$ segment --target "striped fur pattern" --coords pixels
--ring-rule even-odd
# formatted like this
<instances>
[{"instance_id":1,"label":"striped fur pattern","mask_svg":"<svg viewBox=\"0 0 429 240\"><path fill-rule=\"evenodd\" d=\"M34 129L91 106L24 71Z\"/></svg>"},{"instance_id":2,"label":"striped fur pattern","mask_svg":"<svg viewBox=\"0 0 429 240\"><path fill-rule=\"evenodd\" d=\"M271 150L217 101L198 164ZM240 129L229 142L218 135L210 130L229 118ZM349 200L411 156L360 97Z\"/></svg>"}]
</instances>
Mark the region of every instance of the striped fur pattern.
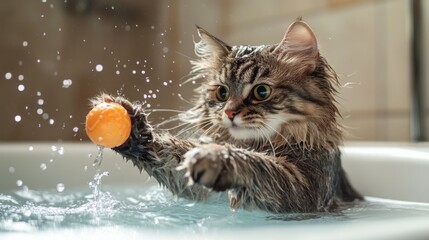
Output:
<instances>
[{"instance_id":1,"label":"striped fur pattern","mask_svg":"<svg viewBox=\"0 0 429 240\"><path fill-rule=\"evenodd\" d=\"M198 27L201 40L195 44L195 50L199 59L193 62L190 80L199 80L201 84L197 91L199 95L193 108L181 116L182 121L189 123L193 135L207 136L211 139L209 143L155 129L147 122L145 111L138 102L132 103L121 97L103 95L93 100L93 104L112 101L122 104L128 111L132 120L132 134L126 143L113 149L132 162L135 166L153 176L176 195L198 200L206 199L212 191L227 191L231 208L259 209L275 213L327 211L345 201L351 201L362 198L350 185L342 168L339 147L342 141L342 132L337 120L339 113L334 100L338 79L334 71L319 53L314 33L306 23L299 19L289 27L281 43L274 45L250 46L230 46Z\"/></svg>"}]
</instances>

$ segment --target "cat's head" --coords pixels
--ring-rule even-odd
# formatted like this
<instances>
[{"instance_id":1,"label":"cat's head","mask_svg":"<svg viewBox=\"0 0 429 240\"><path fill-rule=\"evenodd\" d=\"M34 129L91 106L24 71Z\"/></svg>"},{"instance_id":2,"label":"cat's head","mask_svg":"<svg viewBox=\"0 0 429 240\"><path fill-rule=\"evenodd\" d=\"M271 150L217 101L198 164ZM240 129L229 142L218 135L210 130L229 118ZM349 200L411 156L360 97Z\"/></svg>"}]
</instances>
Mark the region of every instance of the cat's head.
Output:
<instances>
[{"instance_id":1,"label":"cat's head","mask_svg":"<svg viewBox=\"0 0 429 240\"><path fill-rule=\"evenodd\" d=\"M284 37L278 45L246 46L230 46L199 27L198 32L201 40L195 44L195 50L199 60L192 61L193 67L192 74L197 78L202 78L202 86L197 90L201 95L198 104L193 110L197 115L203 129L212 129L207 133L226 132L234 139L264 139L293 134L302 134L301 138L308 138L308 131L322 131L329 126L336 126L336 117L338 111L334 104L335 86L338 82L335 73L320 55L314 33L304 21L296 20L288 29Z\"/></svg>"}]
</instances>

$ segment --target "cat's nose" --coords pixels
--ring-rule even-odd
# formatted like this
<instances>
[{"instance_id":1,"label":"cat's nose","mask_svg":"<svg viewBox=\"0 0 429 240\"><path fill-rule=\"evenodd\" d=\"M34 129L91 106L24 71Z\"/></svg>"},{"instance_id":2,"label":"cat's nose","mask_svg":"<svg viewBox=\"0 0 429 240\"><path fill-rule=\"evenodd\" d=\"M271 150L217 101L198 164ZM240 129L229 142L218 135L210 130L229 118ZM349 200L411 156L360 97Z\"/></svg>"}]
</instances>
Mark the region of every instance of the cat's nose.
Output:
<instances>
[{"instance_id":1,"label":"cat's nose","mask_svg":"<svg viewBox=\"0 0 429 240\"><path fill-rule=\"evenodd\" d=\"M234 117L240 112L237 110L231 110L227 109L226 111L225 109L225 113L230 120L233 121Z\"/></svg>"}]
</instances>

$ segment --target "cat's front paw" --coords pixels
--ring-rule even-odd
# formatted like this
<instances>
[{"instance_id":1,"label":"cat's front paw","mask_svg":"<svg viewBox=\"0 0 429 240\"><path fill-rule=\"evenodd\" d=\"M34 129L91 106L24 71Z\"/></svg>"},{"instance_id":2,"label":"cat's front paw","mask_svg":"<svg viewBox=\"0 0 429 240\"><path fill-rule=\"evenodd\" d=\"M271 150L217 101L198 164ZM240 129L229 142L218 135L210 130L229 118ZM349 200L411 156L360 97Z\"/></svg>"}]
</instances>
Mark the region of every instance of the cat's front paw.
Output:
<instances>
[{"instance_id":1,"label":"cat's front paw","mask_svg":"<svg viewBox=\"0 0 429 240\"><path fill-rule=\"evenodd\" d=\"M233 177L231 176L229 164L227 164L226 160L228 156L227 152L218 146L213 144L208 144L193 149L187 152L184 156L184 161L180 168L187 171L185 175L190 179L190 183L197 183L217 191L223 191L232 187L233 183L232 181Z\"/></svg>"}]
</instances>

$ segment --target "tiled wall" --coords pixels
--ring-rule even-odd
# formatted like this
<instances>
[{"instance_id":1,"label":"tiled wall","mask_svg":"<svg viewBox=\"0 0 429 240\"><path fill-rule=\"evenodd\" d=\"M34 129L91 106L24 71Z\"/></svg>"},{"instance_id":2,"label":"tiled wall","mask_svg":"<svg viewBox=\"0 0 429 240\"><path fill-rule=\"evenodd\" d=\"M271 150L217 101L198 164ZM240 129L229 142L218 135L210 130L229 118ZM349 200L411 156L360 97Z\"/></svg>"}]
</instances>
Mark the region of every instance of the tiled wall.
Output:
<instances>
[{"instance_id":1,"label":"tiled wall","mask_svg":"<svg viewBox=\"0 0 429 240\"><path fill-rule=\"evenodd\" d=\"M321 52L328 60L340 76L343 86L338 97L340 108L344 117L343 123L348 130L347 140L410 141L410 135L410 25L410 1L404 0L373 1L343 0L266 0L225 0L213 1L207 0L145 1L132 0L122 1L95 1L97 7L82 15L66 13L59 2L48 0L44 2L34 1L24 4L23 0L2 3L0 19L5 23L0 42L0 76L8 72L13 73L13 80L0 79L0 97L2 102L7 102L5 113L0 120L0 141L21 140L87 140L83 130L84 117L88 109L86 100L104 89L111 93L120 90L132 100L141 99L152 90L158 98L146 100L154 108L185 109L189 105L178 97L179 91L186 99L192 96L192 85L179 87L190 68L189 59L194 58L192 40L197 40L195 24L200 25L230 44L266 44L279 42L288 26L296 17L301 16L311 25L317 36ZM35 112L38 107L38 91L42 92L44 100L43 110L55 119L55 124L50 124ZM73 79L73 85L67 89L61 88L61 81L69 78ZM103 64L104 69L101 73L93 70L97 63ZM422 1L425 14L429 13L429 1ZM25 92L16 91L17 85L25 83ZM17 113L23 117L21 123L13 120ZM425 28L429 27L429 17L424 16ZM15 78L21 73L26 78L21 82ZM427 60L429 55L429 45L424 50ZM72 130L76 125L81 129L77 133ZM159 116L154 114L153 122L160 120ZM29 41L27 48L22 46L23 41ZM428 30L424 39L429 40ZM425 100L429 107L429 96ZM429 59L425 63L429 69ZM429 82L425 87L429 92ZM429 127L429 110L427 121Z\"/></svg>"}]
</instances>

